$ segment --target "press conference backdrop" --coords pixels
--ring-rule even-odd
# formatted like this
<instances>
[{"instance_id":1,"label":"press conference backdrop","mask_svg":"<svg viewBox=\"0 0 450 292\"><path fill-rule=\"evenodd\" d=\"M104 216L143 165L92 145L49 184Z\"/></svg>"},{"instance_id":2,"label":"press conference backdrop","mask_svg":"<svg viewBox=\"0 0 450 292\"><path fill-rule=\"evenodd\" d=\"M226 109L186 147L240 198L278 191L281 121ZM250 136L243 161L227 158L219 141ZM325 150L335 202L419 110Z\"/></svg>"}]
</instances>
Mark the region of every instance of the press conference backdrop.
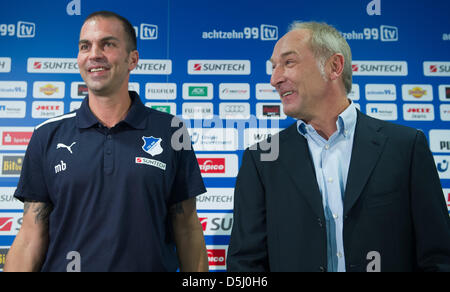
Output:
<instances>
[{"instance_id":1,"label":"press conference backdrop","mask_svg":"<svg viewBox=\"0 0 450 292\"><path fill-rule=\"evenodd\" d=\"M79 107L88 91L78 72L76 61L79 31L85 17L94 11L103 10L115 11L129 19L135 27L141 61L131 76L130 89L138 92L147 106L174 114L185 119L191 135L208 192L198 198L198 212L205 234L211 270L226 270L225 261L233 219L233 190L243 151L247 147L291 125L294 121L284 115L278 94L270 85L271 65L269 61L276 41L285 34L290 23L295 20L316 20L333 24L347 39L353 51L353 89L350 97L362 111L372 116L423 130L428 137L442 184L446 203L450 206L450 36L449 0L399 0L324 0L320 1L292 0L265 1L257 0L167 0L87 1L83 0L13 1L0 0L0 271L8 250L21 226L23 205L12 198L19 177L26 148L35 126L50 118L69 112Z\"/></svg>"}]
</instances>

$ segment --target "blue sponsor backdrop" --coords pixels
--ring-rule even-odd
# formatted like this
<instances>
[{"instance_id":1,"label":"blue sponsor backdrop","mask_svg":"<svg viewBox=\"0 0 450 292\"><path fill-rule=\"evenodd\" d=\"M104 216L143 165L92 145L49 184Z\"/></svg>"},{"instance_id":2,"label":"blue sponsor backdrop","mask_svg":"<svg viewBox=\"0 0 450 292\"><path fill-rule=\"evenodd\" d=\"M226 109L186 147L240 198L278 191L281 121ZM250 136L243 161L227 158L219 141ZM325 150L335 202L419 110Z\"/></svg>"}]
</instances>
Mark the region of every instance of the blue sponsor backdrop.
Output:
<instances>
[{"instance_id":1,"label":"blue sponsor backdrop","mask_svg":"<svg viewBox=\"0 0 450 292\"><path fill-rule=\"evenodd\" d=\"M450 147L449 121L450 117L450 20L448 16L450 5L447 0L425 1L392 0L306 1L279 0L275 1L241 0L214 1L198 0L106 1L65 0L39 1L27 0L16 2L2 0L0 7L0 125L4 133L10 128L33 127L43 122L44 118L60 113L62 104L66 113L82 99L73 97L72 82L83 82L79 74L56 71L52 73L38 73L50 59L76 59L79 31L85 17L96 10L112 10L128 18L137 29L140 58L146 60L170 60L168 72L158 72L162 65L142 69L144 74L133 74L130 81L138 84L141 97L144 102L175 103L177 116L189 112L191 102L212 103L215 115L221 115L220 103L240 103L249 107L258 127L286 128L294 122L291 118L279 119L277 108L264 107L260 103L280 103L277 99L266 100L269 88L270 68L267 64L277 39L285 34L290 23L295 20L309 20L324 21L337 27L348 40L353 52L355 93L351 96L363 112L401 124L422 129L429 139L431 130L439 130L430 142L439 168L448 203ZM219 250L228 244L231 209L224 210L213 204L199 212L204 224L207 244L216 260L211 269L224 269ZM4 188L17 186L18 177L3 175L11 171L2 159L0 219L21 211L8 204L10 193L4 194ZM165 98L161 96L165 91L159 87L156 100L149 100L153 95L146 87L148 83L176 83L176 95ZM204 179L208 188L234 188L235 176ZM14 237L6 218L0 228L0 247L9 247ZM202 94L192 97L194 88L182 87L193 82L203 89L205 83L213 85L212 99L204 99ZM238 135L240 149L236 151L200 151L199 154L237 154L239 162L242 155L244 131L239 128ZM205 71L209 64L205 60L221 60L231 70L217 72ZM0 157L18 153L23 155L24 150L4 147L0 149ZM63 82L65 87L60 98L51 98L51 90L59 86L57 82ZM12 229L20 228L20 219L14 218ZM1 137L3 145L13 145L5 138L6 133ZM262 123L264 114L271 116L267 125ZM237 60L240 67L229 66ZM225 166L238 169L239 164ZM265 84L261 89L256 84ZM192 120L189 125L196 128ZM237 87L227 85L237 83ZM262 114L257 113L260 106Z\"/></svg>"}]
</instances>

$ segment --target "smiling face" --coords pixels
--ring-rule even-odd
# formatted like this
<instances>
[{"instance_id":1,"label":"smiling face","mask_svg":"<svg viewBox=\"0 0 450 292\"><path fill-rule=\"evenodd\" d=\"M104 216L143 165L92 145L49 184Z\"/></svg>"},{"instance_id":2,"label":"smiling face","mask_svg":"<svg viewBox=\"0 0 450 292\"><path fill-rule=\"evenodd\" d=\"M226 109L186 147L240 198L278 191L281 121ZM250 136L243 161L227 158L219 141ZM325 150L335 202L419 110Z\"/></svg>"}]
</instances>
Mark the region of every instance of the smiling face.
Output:
<instances>
[{"instance_id":1,"label":"smiling face","mask_svg":"<svg viewBox=\"0 0 450 292\"><path fill-rule=\"evenodd\" d=\"M100 96L108 96L128 87L129 72L137 66L138 56L137 50L129 52L127 48L127 43L123 26L119 20L114 18L108 18L96 17L87 21L83 26L80 33L79 51L77 60L81 76L86 83L90 93Z\"/></svg>"},{"instance_id":2,"label":"smiling face","mask_svg":"<svg viewBox=\"0 0 450 292\"><path fill-rule=\"evenodd\" d=\"M327 79L325 76L324 69L320 69L318 62L314 56L309 44L311 36L311 31L304 29L289 32L283 38L279 40L274 49L271 61L273 65L273 73L271 79L271 84L276 88L280 95L283 105L285 114L291 117L308 121L314 118L320 106L322 106L322 101L327 85Z\"/></svg>"}]
</instances>

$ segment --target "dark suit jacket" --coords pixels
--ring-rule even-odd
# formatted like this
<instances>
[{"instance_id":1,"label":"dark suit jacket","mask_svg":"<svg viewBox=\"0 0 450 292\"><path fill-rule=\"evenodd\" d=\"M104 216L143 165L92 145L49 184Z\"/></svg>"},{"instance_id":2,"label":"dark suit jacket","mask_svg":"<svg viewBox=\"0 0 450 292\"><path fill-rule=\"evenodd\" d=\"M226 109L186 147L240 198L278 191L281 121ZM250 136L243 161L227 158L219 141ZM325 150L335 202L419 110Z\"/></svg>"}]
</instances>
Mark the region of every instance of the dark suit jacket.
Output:
<instances>
[{"instance_id":1,"label":"dark suit jacket","mask_svg":"<svg viewBox=\"0 0 450 292\"><path fill-rule=\"evenodd\" d=\"M425 136L421 131L370 118L359 111L348 178L344 199L344 224L343 233L346 271L365 271L374 258L368 257L369 252L376 251L380 256L381 271L436 271L441 270L450 271L450 221L436 167ZM236 184L234 220L227 261L228 271L327 271L327 245L326 226L321 196L306 139L298 133L296 123L279 134L280 151L278 159L272 162L260 162L261 150L245 151Z\"/></svg>"}]
</instances>

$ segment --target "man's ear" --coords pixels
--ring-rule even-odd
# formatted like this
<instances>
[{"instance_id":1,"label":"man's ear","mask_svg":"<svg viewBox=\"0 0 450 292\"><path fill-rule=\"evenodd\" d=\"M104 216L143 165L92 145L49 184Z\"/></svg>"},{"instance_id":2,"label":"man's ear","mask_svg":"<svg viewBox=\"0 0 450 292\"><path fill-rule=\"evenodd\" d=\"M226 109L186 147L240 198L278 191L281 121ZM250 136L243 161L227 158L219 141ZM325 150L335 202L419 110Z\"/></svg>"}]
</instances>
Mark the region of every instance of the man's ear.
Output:
<instances>
[{"instance_id":1,"label":"man's ear","mask_svg":"<svg viewBox=\"0 0 450 292\"><path fill-rule=\"evenodd\" d=\"M329 58L328 62L329 72L329 76L330 80L335 80L342 76L344 68L345 60L343 55L338 53L336 53Z\"/></svg>"},{"instance_id":2,"label":"man's ear","mask_svg":"<svg viewBox=\"0 0 450 292\"><path fill-rule=\"evenodd\" d=\"M129 68L128 68L130 72L135 69L138 63L139 59L139 54L137 50L133 50L135 51L130 52L129 59Z\"/></svg>"}]
</instances>

